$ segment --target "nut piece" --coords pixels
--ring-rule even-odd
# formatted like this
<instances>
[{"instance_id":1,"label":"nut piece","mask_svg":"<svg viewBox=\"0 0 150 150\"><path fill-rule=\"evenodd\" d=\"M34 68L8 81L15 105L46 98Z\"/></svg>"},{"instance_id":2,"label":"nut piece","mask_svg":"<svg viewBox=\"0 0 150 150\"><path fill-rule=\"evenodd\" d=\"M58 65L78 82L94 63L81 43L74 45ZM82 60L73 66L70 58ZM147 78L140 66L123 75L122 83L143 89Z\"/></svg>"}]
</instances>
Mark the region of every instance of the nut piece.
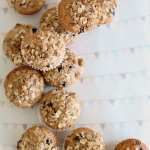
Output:
<instances>
[{"instance_id":1,"label":"nut piece","mask_svg":"<svg viewBox=\"0 0 150 150\"><path fill-rule=\"evenodd\" d=\"M75 93L69 92L63 89L56 89L46 93L43 97L40 106L40 112L42 119L46 124L48 126L56 130L64 130L72 126L77 119L80 113L80 105L78 101Z\"/></svg>"}]
</instances>

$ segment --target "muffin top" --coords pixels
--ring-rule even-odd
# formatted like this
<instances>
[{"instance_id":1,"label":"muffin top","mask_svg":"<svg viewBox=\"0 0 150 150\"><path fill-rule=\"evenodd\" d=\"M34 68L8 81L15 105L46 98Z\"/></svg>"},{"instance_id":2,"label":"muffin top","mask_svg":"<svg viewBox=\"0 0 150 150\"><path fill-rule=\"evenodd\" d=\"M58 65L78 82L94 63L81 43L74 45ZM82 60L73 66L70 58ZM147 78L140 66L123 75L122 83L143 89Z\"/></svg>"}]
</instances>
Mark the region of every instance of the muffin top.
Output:
<instances>
[{"instance_id":1,"label":"muffin top","mask_svg":"<svg viewBox=\"0 0 150 150\"><path fill-rule=\"evenodd\" d=\"M62 62L63 58L65 52L64 43L63 39L58 35L55 33L48 30L42 30L32 29L27 35L26 33L22 43L22 47L21 51L24 58L27 63L28 64L34 68L45 71L51 69L55 67L61 62Z\"/></svg>"},{"instance_id":2,"label":"muffin top","mask_svg":"<svg viewBox=\"0 0 150 150\"><path fill-rule=\"evenodd\" d=\"M60 23L69 31L75 33L82 33L88 31L92 29L96 26L97 26L99 20L98 15L99 8L96 6L100 3L95 0L75 0L63 0L59 3L58 8L58 15Z\"/></svg>"},{"instance_id":3,"label":"muffin top","mask_svg":"<svg viewBox=\"0 0 150 150\"><path fill-rule=\"evenodd\" d=\"M40 112L42 119L46 124L49 127L56 130L64 130L72 126L77 119L80 113L80 105L78 101L75 93L66 91L67 90L61 89L56 89L46 93L43 97L41 101L40 108Z\"/></svg>"},{"instance_id":4,"label":"muffin top","mask_svg":"<svg viewBox=\"0 0 150 150\"><path fill-rule=\"evenodd\" d=\"M32 106L41 99L42 95L44 91L44 80L43 78L39 72L31 68L24 66L12 70L7 76L4 82L4 87L5 93L7 97L12 103L18 107L23 108L27 108Z\"/></svg>"},{"instance_id":5,"label":"muffin top","mask_svg":"<svg viewBox=\"0 0 150 150\"><path fill-rule=\"evenodd\" d=\"M123 141L118 144L114 149L115 150L148 150L148 149L144 143L137 139L127 139Z\"/></svg>"},{"instance_id":6,"label":"muffin top","mask_svg":"<svg viewBox=\"0 0 150 150\"><path fill-rule=\"evenodd\" d=\"M64 145L64 150L104 150L104 142L102 136L97 132L89 128L83 127L77 129L72 131L66 138Z\"/></svg>"},{"instance_id":7,"label":"muffin top","mask_svg":"<svg viewBox=\"0 0 150 150\"><path fill-rule=\"evenodd\" d=\"M78 56L73 52L67 48L66 50L66 54L65 54L63 62L57 67L53 69L42 73L44 78L45 78L46 82L50 84L51 85L58 87L65 87L70 86L77 82L81 76L82 75L82 71L84 66L84 60L82 58L78 58Z\"/></svg>"},{"instance_id":8,"label":"muffin top","mask_svg":"<svg viewBox=\"0 0 150 150\"><path fill-rule=\"evenodd\" d=\"M3 42L3 49L4 55L16 65L18 66L22 65L26 65L26 64L22 56L21 55L21 43L23 39L25 34L31 29L34 28L33 26L29 25L16 24L16 26L6 34L5 38Z\"/></svg>"},{"instance_id":9,"label":"muffin top","mask_svg":"<svg viewBox=\"0 0 150 150\"><path fill-rule=\"evenodd\" d=\"M44 127L40 126L35 126L30 128L20 137L22 138L18 141L17 146L17 150L56 150L60 149L58 147L58 140L54 133L48 129Z\"/></svg>"},{"instance_id":10,"label":"muffin top","mask_svg":"<svg viewBox=\"0 0 150 150\"><path fill-rule=\"evenodd\" d=\"M7 0L9 5L13 8L18 12L21 14L28 15L33 14L37 12L42 8L46 1L47 0Z\"/></svg>"},{"instance_id":11,"label":"muffin top","mask_svg":"<svg viewBox=\"0 0 150 150\"><path fill-rule=\"evenodd\" d=\"M40 27L43 28L47 27L50 31L52 31L56 32L63 37L64 41L66 46L71 44L75 42L75 41L78 37L80 35L72 33L66 30L59 22L58 18L56 14L56 7L52 7L54 8L51 8L44 12L44 13L41 18L40 23Z\"/></svg>"}]
</instances>

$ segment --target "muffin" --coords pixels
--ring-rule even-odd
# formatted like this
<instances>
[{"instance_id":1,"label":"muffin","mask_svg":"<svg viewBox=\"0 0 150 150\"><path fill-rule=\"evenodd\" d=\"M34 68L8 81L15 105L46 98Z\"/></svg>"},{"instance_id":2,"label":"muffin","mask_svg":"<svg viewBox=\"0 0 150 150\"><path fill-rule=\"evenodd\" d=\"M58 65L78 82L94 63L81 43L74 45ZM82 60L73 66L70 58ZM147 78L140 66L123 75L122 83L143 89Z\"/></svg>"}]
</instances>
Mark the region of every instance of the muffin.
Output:
<instances>
[{"instance_id":1,"label":"muffin","mask_svg":"<svg viewBox=\"0 0 150 150\"><path fill-rule=\"evenodd\" d=\"M44 80L40 73L37 71L33 69L26 66L24 66L16 68L9 73L6 77L4 83L4 87L5 93L8 99L15 105L20 108L27 108L31 107L40 100L44 91Z\"/></svg>"},{"instance_id":2,"label":"muffin","mask_svg":"<svg viewBox=\"0 0 150 150\"><path fill-rule=\"evenodd\" d=\"M40 126L35 126L30 128L24 133L23 134L20 139L17 143L17 150L56 150L60 149L58 147L58 140L54 133L50 130L44 127Z\"/></svg>"},{"instance_id":3,"label":"muffin","mask_svg":"<svg viewBox=\"0 0 150 150\"><path fill-rule=\"evenodd\" d=\"M84 65L84 60L82 58L78 58L78 56L73 52L67 48L66 50L66 54L65 54L63 62L57 67L51 70L44 72L42 72L43 76L47 83L53 86L60 87L66 87L70 86L74 84L78 81L82 74L82 72Z\"/></svg>"},{"instance_id":4,"label":"muffin","mask_svg":"<svg viewBox=\"0 0 150 150\"><path fill-rule=\"evenodd\" d=\"M44 13L41 18L40 22L40 26L41 28L45 28L45 27L49 28L50 31L52 31L56 32L63 37L66 47L67 46L75 42L79 35L77 34L72 33L63 28L61 24L60 24L58 19L56 15L56 7L52 7L54 8L51 8L44 12Z\"/></svg>"},{"instance_id":5,"label":"muffin","mask_svg":"<svg viewBox=\"0 0 150 150\"><path fill-rule=\"evenodd\" d=\"M22 56L21 55L21 43L24 37L25 33L27 33L30 29L34 28L33 26L29 25L16 24L16 26L6 34L5 38L3 42L3 49L4 55L16 65L18 66L22 65L26 65L26 64Z\"/></svg>"},{"instance_id":6,"label":"muffin","mask_svg":"<svg viewBox=\"0 0 150 150\"><path fill-rule=\"evenodd\" d=\"M80 105L78 101L75 93L66 91L67 90L61 89L56 89L48 92L43 96L40 105L40 115L42 120L39 121L41 121L49 127L58 131L61 131L73 126L74 122L76 121L79 116L80 112Z\"/></svg>"},{"instance_id":7,"label":"muffin","mask_svg":"<svg viewBox=\"0 0 150 150\"><path fill-rule=\"evenodd\" d=\"M123 141L118 144L114 149L115 150L148 150L148 149L144 143L137 139L127 139Z\"/></svg>"},{"instance_id":8,"label":"muffin","mask_svg":"<svg viewBox=\"0 0 150 150\"><path fill-rule=\"evenodd\" d=\"M102 136L97 132L89 128L83 127L79 128L74 130L66 137L63 148L65 150L104 150L104 142Z\"/></svg>"},{"instance_id":9,"label":"muffin","mask_svg":"<svg viewBox=\"0 0 150 150\"><path fill-rule=\"evenodd\" d=\"M24 58L28 65L36 69L43 71L49 70L54 68L62 62L65 52L64 43L63 39L58 35L55 33L45 29L46 30L42 30L32 29L27 35L26 33L22 43L22 47L21 52Z\"/></svg>"},{"instance_id":10,"label":"muffin","mask_svg":"<svg viewBox=\"0 0 150 150\"><path fill-rule=\"evenodd\" d=\"M109 23L114 19L115 13L117 6L116 0L101 0L100 4L99 2L100 6L99 4L100 9L99 14L99 20L98 25L108 24Z\"/></svg>"},{"instance_id":11,"label":"muffin","mask_svg":"<svg viewBox=\"0 0 150 150\"><path fill-rule=\"evenodd\" d=\"M89 31L95 27L97 26L99 20L98 15L99 8L98 5L100 3L95 0L86 1L80 0L61 0L61 1L58 6L58 17L60 22L64 28L71 32L75 33L79 33L79 34L84 32Z\"/></svg>"},{"instance_id":12,"label":"muffin","mask_svg":"<svg viewBox=\"0 0 150 150\"><path fill-rule=\"evenodd\" d=\"M35 13L39 11L44 5L46 1L47 0L7 0L8 3L10 7L14 8L18 13L26 15L30 15Z\"/></svg>"}]
</instances>

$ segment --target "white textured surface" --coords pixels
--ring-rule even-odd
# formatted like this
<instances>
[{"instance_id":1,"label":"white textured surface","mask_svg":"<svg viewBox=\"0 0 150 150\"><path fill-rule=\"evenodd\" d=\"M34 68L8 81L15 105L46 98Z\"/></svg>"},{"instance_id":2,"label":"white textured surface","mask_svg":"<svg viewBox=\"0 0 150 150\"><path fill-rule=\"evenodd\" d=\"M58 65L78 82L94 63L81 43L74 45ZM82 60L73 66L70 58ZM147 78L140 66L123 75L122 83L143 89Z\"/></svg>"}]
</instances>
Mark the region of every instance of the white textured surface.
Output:
<instances>
[{"instance_id":1,"label":"white textured surface","mask_svg":"<svg viewBox=\"0 0 150 150\"><path fill-rule=\"evenodd\" d=\"M146 143L150 149L150 68L150 7L150 0L118 0L118 7L115 20L110 25L98 27L86 34L82 34L76 42L69 47L85 60L86 63L82 79L74 86L68 89L76 92L78 97L81 102L82 108L81 115L74 128L82 126L89 126L93 128L103 135L106 145L106 150L112 150L114 145L124 139L129 138L137 138ZM19 109L14 106L12 106L5 96L3 88L3 82L6 76L15 66L8 60L4 57L2 49L2 43L4 38L4 34L14 27L15 23L22 23L26 24L29 23L38 27L39 27L39 21L41 16L45 10L44 8L39 12L30 16L24 16L19 14L7 5L8 2L0 0L0 16L1 20L0 27L0 80L0 87L0 150L15 150L15 146L21 135L26 130L23 130L32 126L32 125L39 124L37 110L39 105L37 105L32 109ZM68 131L56 133L59 139L61 144ZM48 8L55 5L57 1L47 0ZM50 88L46 88L47 91Z\"/></svg>"}]
</instances>

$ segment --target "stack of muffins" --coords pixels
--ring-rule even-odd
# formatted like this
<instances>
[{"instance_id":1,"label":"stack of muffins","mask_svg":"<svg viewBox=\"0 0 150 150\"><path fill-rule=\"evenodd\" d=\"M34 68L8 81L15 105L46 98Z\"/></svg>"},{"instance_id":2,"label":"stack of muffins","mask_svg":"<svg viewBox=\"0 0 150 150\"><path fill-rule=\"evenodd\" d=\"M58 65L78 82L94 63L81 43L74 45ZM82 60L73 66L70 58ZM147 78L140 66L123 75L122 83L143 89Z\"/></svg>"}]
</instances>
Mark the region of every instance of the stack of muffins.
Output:
<instances>
[{"instance_id":1,"label":"stack of muffins","mask_svg":"<svg viewBox=\"0 0 150 150\"><path fill-rule=\"evenodd\" d=\"M16 106L20 108L30 108L38 102L40 101L39 108L39 120L43 126L35 126L27 130L21 137L17 144L17 150L58 150L59 148L58 140L56 136L51 130L61 131L65 130L73 126L73 125L80 115L80 105L75 93L67 91L65 88L75 84L81 76L84 65L84 60L80 58L72 51L65 47L75 42L81 33L89 31L97 26L110 23L114 17L117 5L115 0L61 0L57 7L49 8L42 16L40 20L40 28L38 29L31 25L16 24L14 28L8 32L3 42L3 51L7 58L19 67L11 71L6 77L4 84L5 93L8 99ZM65 139L62 150L104 150L104 142L102 136L97 132L92 129L84 127L82 127L72 131ZM29 15L35 13L41 9L45 3L45 0L7 0L9 5L21 14ZM134 139L129 139L124 142L124 141L116 146L115 150L147 150L147 148L141 141ZM45 84L46 84L56 87L56 88L44 94L44 90Z\"/></svg>"}]
</instances>

